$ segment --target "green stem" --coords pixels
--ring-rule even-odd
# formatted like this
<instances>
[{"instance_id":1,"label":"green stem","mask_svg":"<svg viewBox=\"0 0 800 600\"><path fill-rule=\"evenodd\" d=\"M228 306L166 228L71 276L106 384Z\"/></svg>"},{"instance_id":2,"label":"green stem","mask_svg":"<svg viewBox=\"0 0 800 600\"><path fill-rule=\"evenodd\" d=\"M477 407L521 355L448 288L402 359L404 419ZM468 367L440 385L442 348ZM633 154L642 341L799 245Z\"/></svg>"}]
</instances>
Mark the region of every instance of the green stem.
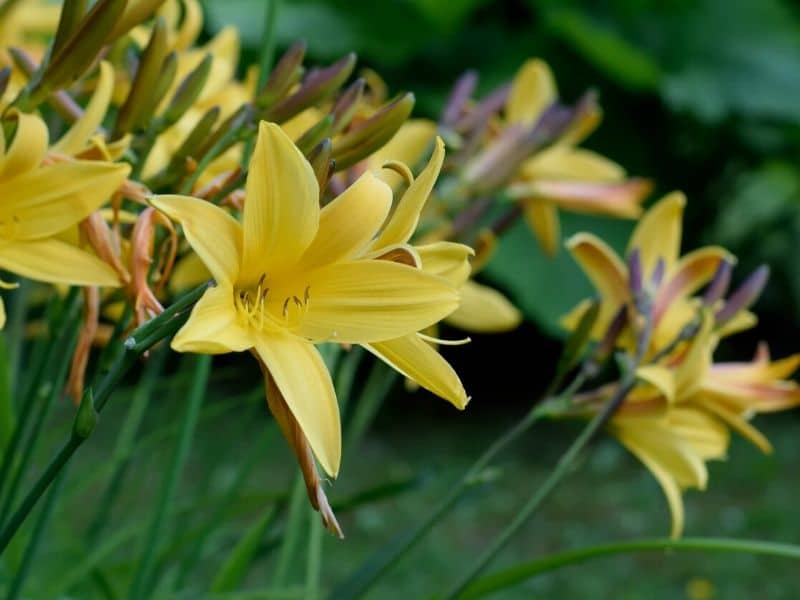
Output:
<instances>
[{"instance_id":1,"label":"green stem","mask_svg":"<svg viewBox=\"0 0 800 600\"><path fill-rule=\"evenodd\" d=\"M492 443L459 480L453 485L445 496L424 519L411 529L401 534L391 543L368 560L354 575L334 589L328 598L357 598L363 596L382 575L393 565L409 552L414 545L425 536L444 514L448 512L462 495L469 489L482 481L483 472L496 456L535 424L546 413L545 402L530 411L520 420Z\"/></svg>"},{"instance_id":2,"label":"green stem","mask_svg":"<svg viewBox=\"0 0 800 600\"><path fill-rule=\"evenodd\" d=\"M135 362L139 354L147 350L137 339L146 338L152 345L176 329L176 323L182 324L188 317L188 308L199 299L207 288L207 284L203 284L181 297L161 314L139 328L123 343L124 350L115 362L93 396L95 411L101 412L118 383ZM35 505L54 479L81 445L88 438L76 436L73 430L70 438L52 460L23 501L21 505L0 532L0 556L2 554Z\"/></svg>"},{"instance_id":3,"label":"green stem","mask_svg":"<svg viewBox=\"0 0 800 600\"><path fill-rule=\"evenodd\" d=\"M305 485L302 476L298 475L295 480L289 503L287 523L283 536L283 540L280 548L273 577L272 584L275 588L280 588L286 585L295 554L300 542L303 525L310 510L307 505Z\"/></svg>"},{"instance_id":4,"label":"green stem","mask_svg":"<svg viewBox=\"0 0 800 600\"><path fill-rule=\"evenodd\" d=\"M156 581L154 572L167 518L175 501L179 483L190 451L201 406L204 398L212 360L211 355L199 355L194 357L195 365L193 383L189 393L187 410L173 457L172 465L162 488L161 497L147 536L144 551L131 588L130 598L135 599L148 597Z\"/></svg>"},{"instance_id":5,"label":"green stem","mask_svg":"<svg viewBox=\"0 0 800 600\"><path fill-rule=\"evenodd\" d=\"M16 600L22 590L22 587L29 573L44 531L46 528L55 506L55 502L61 491L66 472L62 472L57 478L55 484L48 494L47 498L36 523L25 551L21 564L18 569L8 593L7 600Z\"/></svg>"},{"instance_id":6,"label":"green stem","mask_svg":"<svg viewBox=\"0 0 800 600\"><path fill-rule=\"evenodd\" d=\"M469 585L507 544L510 540L538 509L542 503L572 469L574 463L584 449L622 403L636 382L635 369L630 369L624 375L615 393L600 412L588 423L562 456L549 476L507 526L492 542L489 547L471 566L464 575L448 591L443 597L447 598L456 598Z\"/></svg>"},{"instance_id":7,"label":"green stem","mask_svg":"<svg viewBox=\"0 0 800 600\"><path fill-rule=\"evenodd\" d=\"M276 38L275 33L280 0L266 0L264 11L264 20L262 37L261 42L261 50L259 56L259 67L257 84L256 89L256 97L260 94L264 87L272 70L276 45ZM251 137L246 141L242 161L243 168L247 168L255 143L255 138Z\"/></svg>"},{"instance_id":8,"label":"green stem","mask_svg":"<svg viewBox=\"0 0 800 600\"><path fill-rule=\"evenodd\" d=\"M321 519L312 517L310 521L310 527L306 567L306 574L305 583L306 589L304 597L307 600L319 600L321 597L321 589L320 585L322 566L322 547L324 527L322 523Z\"/></svg>"},{"instance_id":9,"label":"green stem","mask_svg":"<svg viewBox=\"0 0 800 600\"><path fill-rule=\"evenodd\" d=\"M667 551L744 553L779 557L800 560L800 546L754 540L743 540L719 538L688 538L676 540L656 538L607 543L553 554L497 572L473 582L463 592L461 596L464 600L482 597L488 594L517 584L541 574L596 558L636 552Z\"/></svg>"}]
</instances>

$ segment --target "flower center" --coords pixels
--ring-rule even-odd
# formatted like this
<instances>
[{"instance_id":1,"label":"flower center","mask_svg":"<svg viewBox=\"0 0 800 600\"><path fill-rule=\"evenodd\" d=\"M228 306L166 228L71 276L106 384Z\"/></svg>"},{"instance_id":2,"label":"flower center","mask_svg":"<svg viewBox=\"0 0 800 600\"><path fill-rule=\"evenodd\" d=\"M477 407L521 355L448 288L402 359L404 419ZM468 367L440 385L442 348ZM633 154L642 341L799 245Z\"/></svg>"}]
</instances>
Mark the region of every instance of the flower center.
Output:
<instances>
[{"instance_id":1,"label":"flower center","mask_svg":"<svg viewBox=\"0 0 800 600\"><path fill-rule=\"evenodd\" d=\"M262 274L256 285L244 288L237 288L234 293L234 301L238 311L245 316L250 326L259 330L270 329L294 329L299 325L307 312L311 296L311 288L309 284L302 282L291 282L290 286L285 281L278 282L270 281L266 274Z\"/></svg>"}]
</instances>

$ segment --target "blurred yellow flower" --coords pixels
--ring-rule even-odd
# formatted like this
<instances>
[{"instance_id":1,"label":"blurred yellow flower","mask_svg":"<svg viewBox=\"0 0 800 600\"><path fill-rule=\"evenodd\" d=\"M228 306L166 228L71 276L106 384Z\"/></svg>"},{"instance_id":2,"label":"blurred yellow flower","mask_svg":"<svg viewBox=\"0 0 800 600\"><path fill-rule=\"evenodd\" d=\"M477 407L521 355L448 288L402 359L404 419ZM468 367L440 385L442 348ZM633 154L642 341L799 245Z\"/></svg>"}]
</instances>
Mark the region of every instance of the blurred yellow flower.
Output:
<instances>
[{"instance_id":1,"label":"blurred yellow flower","mask_svg":"<svg viewBox=\"0 0 800 600\"><path fill-rule=\"evenodd\" d=\"M194 308L189 320L171 342L174 349L185 352L222 353L252 349L267 368L322 467L333 477L339 472L341 441L338 408L330 376L314 344L329 341L343 343L368 344L411 334L440 320L458 306L457 290L446 279L429 274L417 268L366 254L376 233L387 218L391 204L391 189L369 172L320 210L318 185L311 166L279 126L262 121L248 175L242 225L218 207L196 198L177 196L156 196L151 203L183 226L185 236L216 280L217 286L208 290ZM394 229L399 209L383 231Z\"/></svg>"},{"instance_id":2,"label":"blurred yellow flower","mask_svg":"<svg viewBox=\"0 0 800 600\"><path fill-rule=\"evenodd\" d=\"M641 211L639 204L650 193L651 183L640 179L627 179L623 167L594 152L576 147L594 128L599 121L599 112L590 112L570 128L556 143L526 159L509 188L509 193L523 204L526 219L545 250L551 254L556 252L560 238L559 209L590 214L607 215L626 218L637 218ZM506 127L531 126L542 118L547 109L558 100L557 89L553 75L547 64L538 59L531 59L522 65L512 83L505 107Z\"/></svg>"},{"instance_id":3,"label":"blurred yellow flower","mask_svg":"<svg viewBox=\"0 0 800 600\"><path fill-rule=\"evenodd\" d=\"M119 286L116 274L105 262L73 245L55 237L72 227L98 209L124 181L130 170L128 165L94 161L69 160L42 165L48 146L48 132L45 123L34 115L12 113L17 122L12 140L0 136L0 195L4 199L0 206L0 268L35 280L72 285ZM0 325L5 322L5 312L0 303Z\"/></svg>"}]
</instances>

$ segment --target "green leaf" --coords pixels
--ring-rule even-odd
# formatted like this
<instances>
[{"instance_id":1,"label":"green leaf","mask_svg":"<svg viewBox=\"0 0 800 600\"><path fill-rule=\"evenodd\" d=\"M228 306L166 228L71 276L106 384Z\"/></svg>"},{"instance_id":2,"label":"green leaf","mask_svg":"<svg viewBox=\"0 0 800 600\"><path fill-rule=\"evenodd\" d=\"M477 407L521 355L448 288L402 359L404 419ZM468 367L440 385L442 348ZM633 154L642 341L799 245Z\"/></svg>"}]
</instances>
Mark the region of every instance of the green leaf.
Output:
<instances>
[{"instance_id":1,"label":"green leaf","mask_svg":"<svg viewBox=\"0 0 800 600\"><path fill-rule=\"evenodd\" d=\"M623 86L640 91L656 90L661 79L661 70L657 62L645 52L627 40L618 33L601 26L574 9L559 9L547 14L547 23L551 32L570 44L589 61Z\"/></svg>"},{"instance_id":2,"label":"green leaf","mask_svg":"<svg viewBox=\"0 0 800 600\"><path fill-rule=\"evenodd\" d=\"M215 593L233 591L241 582L254 558L262 540L275 515L275 506L270 506L265 509L257 520L245 533L218 571L213 581L211 591Z\"/></svg>"}]
</instances>

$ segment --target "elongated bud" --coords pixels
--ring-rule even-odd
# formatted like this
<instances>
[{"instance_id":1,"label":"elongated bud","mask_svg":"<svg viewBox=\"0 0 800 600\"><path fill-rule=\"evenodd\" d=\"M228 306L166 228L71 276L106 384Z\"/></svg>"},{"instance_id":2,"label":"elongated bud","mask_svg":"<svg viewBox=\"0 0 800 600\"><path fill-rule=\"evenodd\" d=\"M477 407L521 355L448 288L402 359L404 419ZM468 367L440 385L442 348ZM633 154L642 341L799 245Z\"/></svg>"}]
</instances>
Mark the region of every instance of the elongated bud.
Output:
<instances>
[{"instance_id":1,"label":"elongated bud","mask_svg":"<svg viewBox=\"0 0 800 600\"><path fill-rule=\"evenodd\" d=\"M509 127L482 152L469 162L465 167L463 173L463 180L470 188L474 194L484 194L492 191L501 186L517 171L519 166L526 156L525 148L527 131L520 127Z\"/></svg>"},{"instance_id":2,"label":"elongated bud","mask_svg":"<svg viewBox=\"0 0 800 600\"><path fill-rule=\"evenodd\" d=\"M413 93L405 93L385 105L366 120L353 127L337 139L333 149L333 157L337 164L337 169L344 169L364 159L387 143L408 118L413 110L415 99Z\"/></svg>"},{"instance_id":3,"label":"elongated bud","mask_svg":"<svg viewBox=\"0 0 800 600\"><path fill-rule=\"evenodd\" d=\"M147 19L155 13L166 0L129 0L126 8L121 18L115 24L109 36L109 43L114 41Z\"/></svg>"},{"instance_id":4,"label":"elongated bud","mask_svg":"<svg viewBox=\"0 0 800 600\"><path fill-rule=\"evenodd\" d=\"M478 74L474 71L470 70L462 74L456 82L446 103L441 122L446 127L453 127L464 112L467 103L477 87L478 79Z\"/></svg>"},{"instance_id":5,"label":"elongated bud","mask_svg":"<svg viewBox=\"0 0 800 600\"><path fill-rule=\"evenodd\" d=\"M310 71L298 90L268 110L263 119L281 123L330 96L334 94L349 77L353 70L356 60L356 55L351 53L327 68Z\"/></svg>"},{"instance_id":6,"label":"elongated bud","mask_svg":"<svg viewBox=\"0 0 800 600\"><path fill-rule=\"evenodd\" d=\"M748 308L758 299L767 283L769 277L770 271L768 266L762 265L752 273L728 299L720 310L715 314L715 322L718 327L723 325L729 321L739 312Z\"/></svg>"},{"instance_id":7,"label":"elongated bud","mask_svg":"<svg viewBox=\"0 0 800 600\"><path fill-rule=\"evenodd\" d=\"M91 388L87 388L84 392L77 412L73 424L72 435L77 438L83 440L87 439L93 432L99 419L99 416L95 409L93 399L93 394Z\"/></svg>"},{"instance_id":8,"label":"elongated bud","mask_svg":"<svg viewBox=\"0 0 800 600\"><path fill-rule=\"evenodd\" d=\"M212 61L212 56L207 54L195 69L186 76L177 89L163 115L163 119L166 125L169 126L177 122L194 103L203 91L211 69Z\"/></svg>"},{"instance_id":9,"label":"elongated bud","mask_svg":"<svg viewBox=\"0 0 800 600\"><path fill-rule=\"evenodd\" d=\"M207 140L212 129L219 117L221 110L218 106L214 106L204 114L174 154L170 162L170 166L167 171L173 171L175 167L183 165L186 159L193 156L199 156L200 149Z\"/></svg>"},{"instance_id":10,"label":"elongated bud","mask_svg":"<svg viewBox=\"0 0 800 600\"><path fill-rule=\"evenodd\" d=\"M557 365L556 372L559 378L569 372L580 360L589 341L600 311L601 302L597 299L593 299L589 307L582 315L577 326L569 337Z\"/></svg>"},{"instance_id":11,"label":"elongated bud","mask_svg":"<svg viewBox=\"0 0 800 600\"><path fill-rule=\"evenodd\" d=\"M65 0L63 4L56 33L50 54L55 55L59 52L66 42L74 33L86 13L88 4L88 0Z\"/></svg>"},{"instance_id":12,"label":"elongated bud","mask_svg":"<svg viewBox=\"0 0 800 600\"><path fill-rule=\"evenodd\" d=\"M97 287L89 286L81 288L84 300L83 311L83 323L80 330L78 340L72 357L69 376L66 386L66 392L72 398L74 405L79 405L84 395L84 382L86 369L92 345L96 335L99 323L99 317L100 295Z\"/></svg>"},{"instance_id":13,"label":"elongated bud","mask_svg":"<svg viewBox=\"0 0 800 600\"><path fill-rule=\"evenodd\" d=\"M363 97L365 85L365 79L359 78L348 87L336 102L331 112L334 118L331 131L333 135L340 133L343 129L349 125L356 113Z\"/></svg>"},{"instance_id":14,"label":"elongated bud","mask_svg":"<svg viewBox=\"0 0 800 600\"><path fill-rule=\"evenodd\" d=\"M332 134L332 128L334 121L334 115L327 115L308 130L297 140L296 145L301 152L306 155L324 139L329 138Z\"/></svg>"},{"instance_id":15,"label":"elongated bud","mask_svg":"<svg viewBox=\"0 0 800 600\"><path fill-rule=\"evenodd\" d=\"M464 115L454 124L454 129L461 133L467 133L481 127L483 123L502 109L506 102L510 89L510 85L506 84L489 93L475 108Z\"/></svg>"},{"instance_id":16,"label":"elongated bud","mask_svg":"<svg viewBox=\"0 0 800 600\"><path fill-rule=\"evenodd\" d=\"M95 60L108 39L109 32L124 10L127 0L99 0L79 23L74 32L64 43L59 52L54 54L38 82L18 99L21 108L29 110L36 107L53 92L70 84L82 76L86 70Z\"/></svg>"},{"instance_id":17,"label":"elongated bud","mask_svg":"<svg viewBox=\"0 0 800 600\"><path fill-rule=\"evenodd\" d=\"M267 109L286 95L294 84L298 82L302 74L302 63L306 50L306 42L298 41L293 44L279 60L275 66L264 86L257 94L255 104L260 109Z\"/></svg>"},{"instance_id":18,"label":"elongated bud","mask_svg":"<svg viewBox=\"0 0 800 600\"><path fill-rule=\"evenodd\" d=\"M630 253L628 257L629 287L631 294L634 299L637 299L641 297L644 291L643 273L640 252L638 248L634 248Z\"/></svg>"},{"instance_id":19,"label":"elongated bud","mask_svg":"<svg viewBox=\"0 0 800 600\"><path fill-rule=\"evenodd\" d=\"M654 291L659 287L663 279L665 272L665 262L663 257L659 256L650 278L649 285L651 290Z\"/></svg>"},{"instance_id":20,"label":"elongated bud","mask_svg":"<svg viewBox=\"0 0 800 600\"><path fill-rule=\"evenodd\" d=\"M713 278L706 291L703 298L703 305L711 307L726 295L730 284L733 267L731 263L727 259L723 259L720 263L715 273Z\"/></svg>"},{"instance_id":21,"label":"elongated bud","mask_svg":"<svg viewBox=\"0 0 800 600\"><path fill-rule=\"evenodd\" d=\"M626 306L622 306L617 312L595 349L591 362L594 368L596 368L605 363L613 353L619 339L628 324L628 311Z\"/></svg>"},{"instance_id":22,"label":"elongated bud","mask_svg":"<svg viewBox=\"0 0 800 600\"><path fill-rule=\"evenodd\" d=\"M315 146L307 156L308 160L311 165L315 175L321 192L323 192L327 186L334 165L331 159L332 144L330 139L325 139Z\"/></svg>"},{"instance_id":23,"label":"elongated bud","mask_svg":"<svg viewBox=\"0 0 800 600\"><path fill-rule=\"evenodd\" d=\"M142 109L147 107L161 74L164 61L167 51L167 30L165 20L160 16L153 28L149 42L141 56L136 74L125 102L118 113L113 139L118 139L133 129L141 120L140 113Z\"/></svg>"},{"instance_id":24,"label":"elongated bud","mask_svg":"<svg viewBox=\"0 0 800 600\"><path fill-rule=\"evenodd\" d=\"M157 79L154 85L152 92L137 112L138 117L133 126L144 128L151 122L159 104L171 87L177 74L178 61L176 52L172 51L166 56L163 62Z\"/></svg>"},{"instance_id":25,"label":"elongated bud","mask_svg":"<svg viewBox=\"0 0 800 600\"><path fill-rule=\"evenodd\" d=\"M7 66L1 69L0 70L0 98L5 94L11 75L11 68Z\"/></svg>"}]
</instances>

